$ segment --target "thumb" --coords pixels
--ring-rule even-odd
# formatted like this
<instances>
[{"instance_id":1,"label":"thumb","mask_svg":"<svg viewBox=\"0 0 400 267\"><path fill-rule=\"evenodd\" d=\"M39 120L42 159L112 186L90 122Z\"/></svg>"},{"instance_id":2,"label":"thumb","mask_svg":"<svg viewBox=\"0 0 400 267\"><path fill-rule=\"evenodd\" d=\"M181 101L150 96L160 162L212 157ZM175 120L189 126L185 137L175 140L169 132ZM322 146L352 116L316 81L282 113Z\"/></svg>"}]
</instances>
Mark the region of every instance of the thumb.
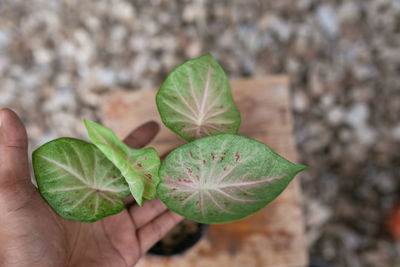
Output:
<instances>
[{"instance_id":1,"label":"thumb","mask_svg":"<svg viewBox=\"0 0 400 267\"><path fill-rule=\"evenodd\" d=\"M18 183L21 181L30 181L29 176L29 164L27 152L28 145L27 134L24 125L16 114L11 109L0 109L0 187L3 183L10 184Z\"/></svg>"}]
</instances>

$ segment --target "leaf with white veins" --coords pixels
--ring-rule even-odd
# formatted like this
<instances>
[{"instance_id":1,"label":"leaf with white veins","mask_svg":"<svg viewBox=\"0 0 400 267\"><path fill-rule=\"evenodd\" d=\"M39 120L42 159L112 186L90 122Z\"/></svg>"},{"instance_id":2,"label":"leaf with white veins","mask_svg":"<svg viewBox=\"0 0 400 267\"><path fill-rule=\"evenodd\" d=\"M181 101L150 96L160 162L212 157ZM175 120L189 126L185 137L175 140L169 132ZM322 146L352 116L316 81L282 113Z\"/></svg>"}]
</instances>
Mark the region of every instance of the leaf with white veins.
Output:
<instances>
[{"instance_id":1,"label":"leaf with white veins","mask_svg":"<svg viewBox=\"0 0 400 267\"><path fill-rule=\"evenodd\" d=\"M155 198L156 192L156 188L159 182L158 172L160 165L160 159L157 152L154 148L150 148L134 149L130 148L120 140L112 130L98 124L89 121L85 119L84 122L90 139L120 171L125 178L129 185L131 192L137 203L141 206L143 205L143 198L151 200Z\"/></svg>"},{"instance_id":2,"label":"leaf with white veins","mask_svg":"<svg viewBox=\"0 0 400 267\"><path fill-rule=\"evenodd\" d=\"M228 79L224 71L217 61L210 54L206 54L197 58L189 60L179 66L171 72L159 90L156 97L156 101L159 112L163 122L167 127L187 141L191 141L201 137L214 135L222 133L237 133L240 123L240 115L236 106L233 100Z\"/></svg>"},{"instance_id":3,"label":"leaf with white veins","mask_svg":"<svg viewBox=\"0 0 400 267\"><path fill-rule=\"evenodd\" d=\"M163 162L160 169L160 177L161 181L157 189L159 198L173 211L189 219L204 223L222 223L241 219L254 213L264 207L282 192L294 177L298 173L305 169L305 166L293 164L277 154L264 144L249 138L233 134L221 134L210 137L205 137L181 146L170 153Z\"/></svg>"},{"instance_id":4,"label":"leaf with white veins","mask_svg":"<svg viewBox=\"0 0 400 267\"><path fill-rule=\"evenodd\" d=\"M62 217L73 220L87 222L93 222L107 216L115 214L123 210L126 207L121 199L129 196L129 188L120 172L101 152L97 147L92 144L77 139L69 138L59 138L43 145L36 150L32 156L33 165L35 176L40 193L51 207Z\"/></svg>"}]
</instances>

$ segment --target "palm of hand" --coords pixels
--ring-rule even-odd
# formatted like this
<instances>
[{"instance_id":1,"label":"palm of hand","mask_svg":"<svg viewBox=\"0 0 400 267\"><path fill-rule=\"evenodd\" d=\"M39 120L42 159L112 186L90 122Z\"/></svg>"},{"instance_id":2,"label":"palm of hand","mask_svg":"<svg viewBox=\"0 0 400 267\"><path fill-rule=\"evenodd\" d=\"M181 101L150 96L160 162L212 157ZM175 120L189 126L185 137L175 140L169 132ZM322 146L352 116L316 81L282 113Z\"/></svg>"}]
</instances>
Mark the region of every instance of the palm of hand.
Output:
<instances>
[{"instance_id":1,"label":"palm of hand","mask_svg":"<svg viewBox=\"0 0 400 267\"><path fill-rule=\"evenodd\" d=\"M95 223L82 223L66 220L60 217L49 207L29 180L29 166L27 156L27 142L24 127L15 114L9 110L1 110L0 117L2 124L0 132L0 262L7 266L133 266L146 251L177 223L183 218L169 211L158 199L145 202L144 207L140 208L132 203L132 199L126 201L127 209L116 215L108 217ZM153 126L145 125L131 134L124 142L133 147L142 146L150 140L156 131Z\"/></svg>"}]
</instances>

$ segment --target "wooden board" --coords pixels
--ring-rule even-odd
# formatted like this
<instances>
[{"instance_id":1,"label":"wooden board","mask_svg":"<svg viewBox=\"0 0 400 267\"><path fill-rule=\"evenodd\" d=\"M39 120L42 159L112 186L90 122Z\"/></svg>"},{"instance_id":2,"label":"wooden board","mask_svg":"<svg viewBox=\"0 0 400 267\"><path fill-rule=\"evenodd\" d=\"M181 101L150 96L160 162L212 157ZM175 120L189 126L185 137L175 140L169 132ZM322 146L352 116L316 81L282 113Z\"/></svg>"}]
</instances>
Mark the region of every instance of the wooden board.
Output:
<instances>
[{"instance_id":1,"label":"wooden board","mask_svg":"<svg viewBox=\"0 0 400 267\"><path fill-rule=\"evenodd\" d=\"M183 255L170 257L146 256L136 265L140 267L148 266L195 267L254 266L307 266L307 256L303 228L303 220L300 202L300 191L297 177L282 194L268 206L259 212L241 221L225 224L211 225L207 236ZM231 82L234 99L241 113L242 121L239 133L263 142L287 159L296 162L296 153L292 130L292 118L289 106L290 102L289 83L286 76L271 76L241 80ZM154 120L160 123L161 129L159 134L150 145L154 147L162 154L184 143L179 137L162 125L155 103L156 90L140 90L134 91L113 93L105 96L101 109L103 123L114 130L119 137L123 138L134 128L149 120Z\"/></svg>"}]
</instances>

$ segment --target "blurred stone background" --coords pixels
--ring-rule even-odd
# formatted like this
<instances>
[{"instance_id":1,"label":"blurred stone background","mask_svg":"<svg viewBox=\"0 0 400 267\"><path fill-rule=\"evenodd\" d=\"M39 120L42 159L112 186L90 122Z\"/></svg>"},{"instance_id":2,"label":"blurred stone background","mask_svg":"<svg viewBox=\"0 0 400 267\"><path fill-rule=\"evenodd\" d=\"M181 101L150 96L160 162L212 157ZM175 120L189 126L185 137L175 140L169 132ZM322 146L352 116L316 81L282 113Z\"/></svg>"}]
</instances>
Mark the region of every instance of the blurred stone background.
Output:
<instances>
[{"instance_id":1,"label":"blurred stone background","mask_svg":"<svg viewBox=\"0 0 400 267\"><path fill-rule=\"evenodd\" d=\"M390 210L399 199L400 169L400 0L351 0L347 1L285 0L201 0L191 1L143 0L134 1L120 0L59 0L0 0L0 107L10 107L16 110L26 123L30 139L31 150L51 139L63 136L86 137L81 118L101 121L98 115L98 104L104 93L114 90L127 90L159 86L170 71L184 60L210 52L219 60L231 78L281 73L290 74L292 83L292 105L295 116L295 134L302 163L311 167L302 178L309 250L312 262L325 266L400 266L399 246L388 233L385 224Z\"/></svg>"}]
</instances>

